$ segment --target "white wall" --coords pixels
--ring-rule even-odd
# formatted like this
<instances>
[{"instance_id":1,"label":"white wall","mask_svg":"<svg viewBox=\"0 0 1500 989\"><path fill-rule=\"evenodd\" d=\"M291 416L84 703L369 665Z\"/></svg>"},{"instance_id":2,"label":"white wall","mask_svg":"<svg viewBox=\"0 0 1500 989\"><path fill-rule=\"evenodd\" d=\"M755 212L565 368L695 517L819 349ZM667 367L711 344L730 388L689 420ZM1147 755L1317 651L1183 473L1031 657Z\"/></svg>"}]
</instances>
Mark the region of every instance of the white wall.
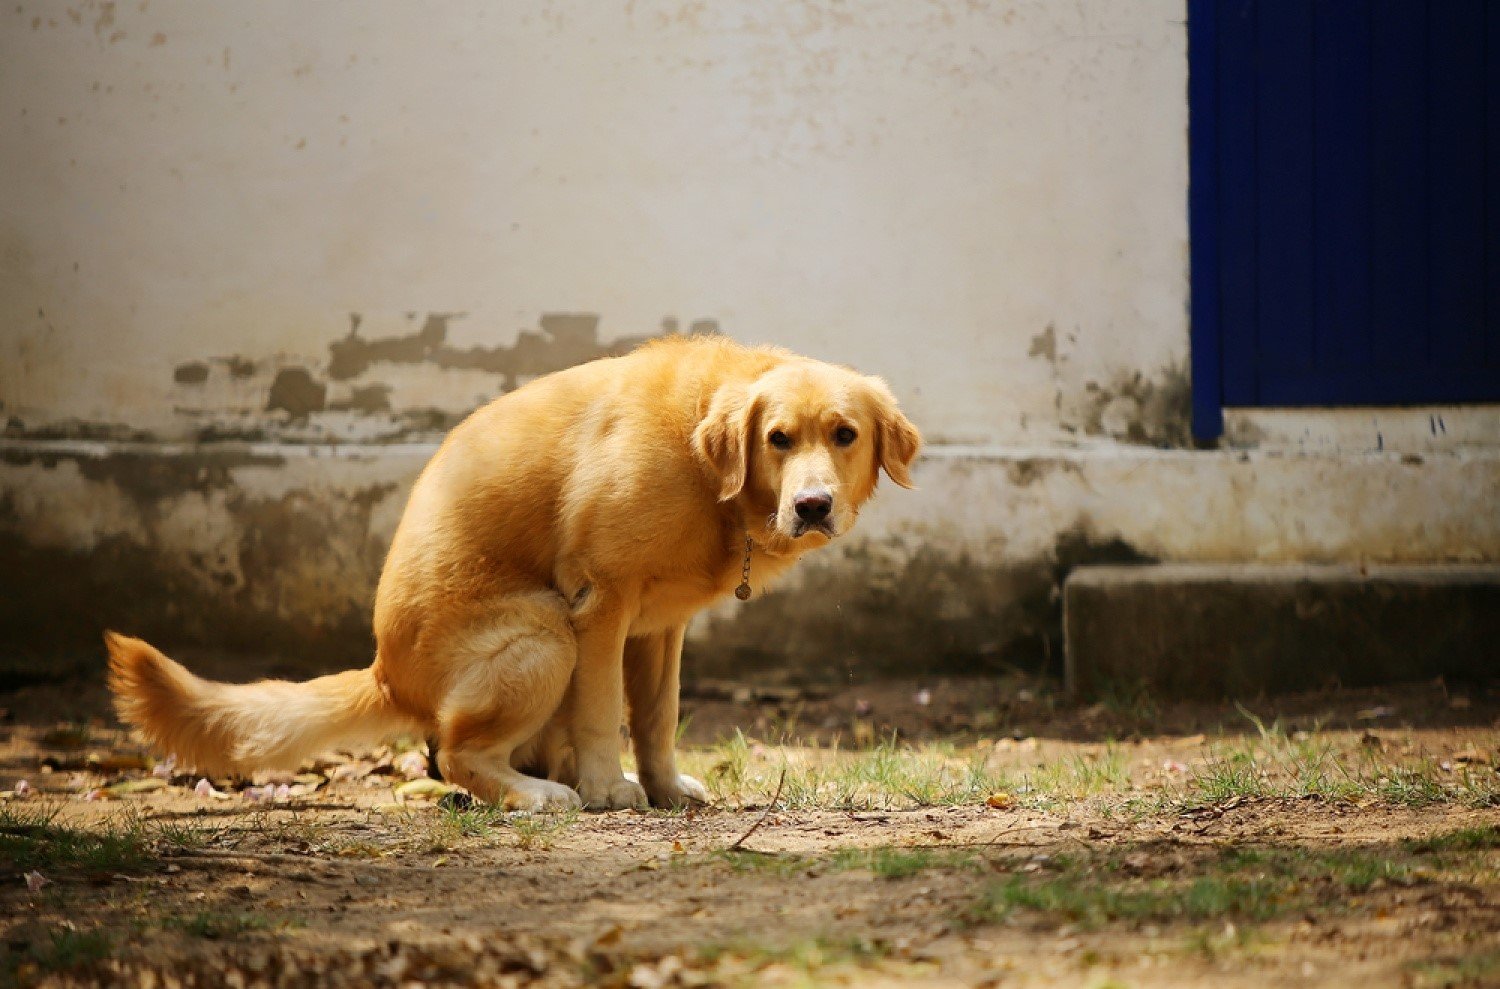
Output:
<instances>
[{"instance_id":1,"label":"white wall","mask_svg":"<svg viewBox=\"0 0 1500 989\"><path fill-rule=\"evenodd\" d=\"M930 442L916 494L884 492L853 538L792 580L819 588L718 611L696 633L747 654L876 655L902 665L934 655L992 657L1053 648L1059 574L1087 559L1500 562L1500 409L1232 411L1220 450L1192 451L1187 436L1187 68L1184 0L956 0L357 2L206 4L184 0L17 0L0 12L0 548L26 565L0 566L0 638L53 641L38 615L94 635L99 622L211 643L275 641L344 663L325 636L368 648L367 603L408 485L444 424L530 374L592 356L617 340L708 321L742 340L774 342L885 375ZM386 359L340 372L330 347L349 335L355 313L361 340L387 342ZM545 339L561 314L592 314L570 342ZM447 325L443 354L420 345L423 325ZM301 396L275 410L278 382Z\"/></svg>"},{"instance_id":2,"label":"white wall","mask_svg":"<svg viewBox=\"0 0 1500 989\"><path fill-rule=\"evenodd\" d=\"M365 336L407 333L404 312L465 312L451 327L457 345L506 343L548 311L600 313L604 335L655 333L663 317L710 318L741 339L772 341L888 375L931 438L976 443L1053 441L1092 399L1084 386L1183 363L1186 355L1185 46L1181 0L1106 2L574 2L84 3L21 1L0 15L0 237L0 400L30 427L67 418L125 424L163 436L183 435L194 424L172 408L255 404L265 393L181 387L170 374L176 364L227 355L318 364L358 311ZM408 394L413 405L473 383L437 376Z\"/></svg>"}]
</instances>

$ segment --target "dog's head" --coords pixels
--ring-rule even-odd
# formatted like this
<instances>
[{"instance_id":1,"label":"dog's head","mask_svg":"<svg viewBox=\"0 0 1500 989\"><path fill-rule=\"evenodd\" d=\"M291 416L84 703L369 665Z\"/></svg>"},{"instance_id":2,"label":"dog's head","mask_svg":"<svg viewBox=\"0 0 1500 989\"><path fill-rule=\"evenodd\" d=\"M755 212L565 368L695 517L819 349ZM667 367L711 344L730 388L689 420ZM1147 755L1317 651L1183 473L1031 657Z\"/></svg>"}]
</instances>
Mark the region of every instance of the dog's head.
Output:
<instances>
[{"instance_id":1,"label":"dog's head","mask_svg":"<svg viewBox=\"0 0 1500 989\"><path fill-rule=\"evenodd\" d=\"M720 479L719 500L743 499L748 510L764 510L768 535L794 541L806 539L819 544L850 530L861 506L874 491L881 468L898 486L912 487L909 470L920 449L920 434L899 408L883 380L817 361L796 360L777 366L749 384L726 384L716 392L694 434L695 449Z\"/></svg>"}]
</instances>

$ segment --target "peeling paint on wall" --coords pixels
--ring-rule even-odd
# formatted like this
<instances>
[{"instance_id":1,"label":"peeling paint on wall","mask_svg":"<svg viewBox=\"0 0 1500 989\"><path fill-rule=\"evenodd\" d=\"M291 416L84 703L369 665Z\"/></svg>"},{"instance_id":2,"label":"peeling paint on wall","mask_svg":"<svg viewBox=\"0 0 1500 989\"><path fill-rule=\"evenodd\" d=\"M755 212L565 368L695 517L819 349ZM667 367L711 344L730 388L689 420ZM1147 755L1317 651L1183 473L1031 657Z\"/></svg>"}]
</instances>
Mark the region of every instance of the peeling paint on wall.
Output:
<instances>
[{"instance_id":1,"label":"peeling paint on wall","mask_svg":"<svg viewBox=\"0 0 1500 989\"><path fill-rule=\"evenodd\" d=\"M626 337L605 346L598 338L599 315L591 314L545 314L540 318L541 333L523 331L513 345L459 349L447 344L449 321L462 317L461 313L428 313L420 329L408 336L366 339L358 335L360 316L352 313L350 334L330 344L329 378L339 381L355 378L379 363L432 363L439 367L475 369L503 376L505 391L514 390L522 380L598 358L623 354L645 341L649 337Z\"/></svg>"},{"instance_id":2,"label":"peeling paint on wall","mask_svg":"<svg viewBox=\"0 0 1500 989\"><path fill-rule=\"evenodd\" d=\"M305 419L310 413L324 410L327 391L327 385L315 380L307 369L300 367L288 367L279 371L271 386L266 407L267 411L283 410L289 413L294 420Z\"/></svg>"},{"instance_id":3,"label":"peeling paint on wall","mask_svg":"<svg viewBox=\"0 0 1500 989\"><path fill-rule=\"evenodd\" d=\"M209 372L208 365L200 361L181 363L174 369L173 380L180 384L201 384L207 380Z\"/></svg>"},{"instance_id":4,"label":"peeling paint on wall","mask_svg":"<svg viewBox=\"0 0 1500 989\"><path fill-rule=\"evenodd\" d=\"M1086 384L1079 425L1087 436L1105 436L1121 441L1163 447L1187 448L1192 446L1191 423L1191 381L1187 369L1179 365L1171 365L1160 370L1154 379L1146 377L1139 371L1119 374L1105 385L1090 381Z\"/></svg>"}]
</instances>

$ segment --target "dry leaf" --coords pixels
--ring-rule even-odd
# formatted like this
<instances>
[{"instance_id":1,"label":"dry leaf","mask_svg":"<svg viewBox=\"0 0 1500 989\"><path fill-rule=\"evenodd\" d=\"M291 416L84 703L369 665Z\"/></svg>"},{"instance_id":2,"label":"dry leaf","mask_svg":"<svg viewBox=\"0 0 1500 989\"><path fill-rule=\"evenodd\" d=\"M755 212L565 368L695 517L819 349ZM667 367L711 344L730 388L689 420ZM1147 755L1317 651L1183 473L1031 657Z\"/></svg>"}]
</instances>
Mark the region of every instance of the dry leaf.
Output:
<instances>
[{"instance_id":1,"label":"dry leaf","mask_svg":"<svg viewBox=\"0 0 1500 989\"><path fill-rule=\"evenodd\" d=\"M168 784L166 780L155 776L139 779L122 781L103 788L106 792L116 797L149 792L165 788Z\"/></svg>"},{"instance_id":2,"label":"dry leaf","mask_svg":"<svg viewBox=\"0 0 1500 989\"><path fill-rule=\"evenodd\" d=\"M1009 809L1015 806L1016 802L1015 797L1011 794L1007 792L997 792L990 795L985 802L987 807L998 809Z\"/></svg>"},{"instance_id":3,"label":"dry leaf","mask_svg":"<svg viewBox=\"0 0 1500 989\"><path fill-rule=\"evenodd\" d=\"M450 793L456 792L459 788L450 784L424 777L405 782L396 786L393 791L399 801L418 799L437 799Z\"/></svg>"}]
</instances>

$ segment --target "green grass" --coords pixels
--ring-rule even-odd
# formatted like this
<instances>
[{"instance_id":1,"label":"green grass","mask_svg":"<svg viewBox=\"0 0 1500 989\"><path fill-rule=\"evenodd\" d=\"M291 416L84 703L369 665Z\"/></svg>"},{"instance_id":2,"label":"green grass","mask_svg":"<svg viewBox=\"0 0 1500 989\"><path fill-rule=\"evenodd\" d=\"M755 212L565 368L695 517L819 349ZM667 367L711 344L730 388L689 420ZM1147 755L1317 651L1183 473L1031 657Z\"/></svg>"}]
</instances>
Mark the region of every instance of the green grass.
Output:
<instances>
[{"instance_id":1,"label":"green grass","mask_svg":"<svg viewBox=\"0 0 1500 989\"><path fill-rule=\"evenodd\" d=\"M784 966L803 977L802 985L821 985L825 978L839 975L838 969L862 969L877 965L893 956L892 947L883 940L823 934L799 939L786 944L771 944L744 938L706 944L694 950L691 968L707 978L707 984L756 986L762 983L758 973L771 966Z\"/></svg>"},{"instance_id":2,"label":"green grass","mask_svg":"<svg viewBox=\"0 0 1500 989\"><path fill-rule=\"evenodd\" d=\"M208 940L232 939L250 932L269 930L280 925L272 918L260 913L238 911L204 910L192 914L164 917L159 924L163 929L180 931L192 936Z\"/></svg>"},{"instance_id":3,"label":"green grass","mask_svg":"<svg viewBox=\"0 0 1500 989\"><path fill-rule=\"evenodd\" d=\"M981 803L990 793L1007 787L1009 781L984 769L986 753L978 749L962 754L952 743L931 743L920 746L903 745L894 736L866 749L768 747L752 743L739 732L712 749L683 753L687 770L705 781L716 801L732 805L764 804L779 792L778 805L788 809L889 810Z\"/></svg>"},{"instance_id":4,"label":"green grass","mask_svg":"<svg viewBox=\"0 0 1500 989\"><path fill-rule=\"evenodd\" d=\"M1073 807L1136 819L1195 805L1216 804L1236 799L1315 800L1350 803L1375 802L1408 807L1455 805L1478 807L1500 806L1500 773L1464 764L1445 770L1436 758L1393 740L1388 747L1361 745L1355 736L1314 730L1291 732L1244 711L1252 729L1248 734L1208 743L1200 755L1186 754L1192 768L1178 775L1164 775L1155 759L1142 761L1131 746L1111 744L1099 750L1070 753L1004 771L986 768L993 751L986 745L960 748L946 741L911 745L892 737L866 748L775 746L755 742L738 732L714 747L683 752L684 768L705 781L717 803L728 806L765 806L782 786L777 805L792 810L878 811L979 804L994 792L1009 792L1022 808L1053 810Z\"/></svg>"},{"instance_id":5,"label":"green grass","mask_svg":"<svg viewBox=\"0 0 1500 989\"><path fill-rule=\"evenodd\" d=\"M517 838L518 847L524 850L549 850L559 837L576 822L580 812L574 808L557 814L514 814L510 816L509 823Z\"/></svg>"},{"instance_id":6,"label":"green grass","mask_svg":"<svg viewBox=\"0 0 1500 989\"><path fill-rule=\"evenodd\" d=\"M112 939L102 931L77 931L64 929L52 932L20 950L0 945L0 985L34 985L40 975L74 972L85 969L109 957L114 947Z\"/></svg>"},{"instance_id":7,"label":"green grass","mask_svg":"<svg viewBox=\"0 0 1500 989\"><path fill-rule=\"evenodd\" d=\"M1263 922L1316 908L1343 908L1350 905L1350 897L1368 892L1381 883L1413 882L1414 867L1400 851L1356 850L1314 851L1297 847L1247 847L1222 850L1203 860L1177 868L1161 868L1161 875L1135 875L1123 868L1138 849L1117 848L1105 852L1057 856L1048 862L1050 875L1011 875L991 882L959 915L970 924L999 922L1019 911L1038 913L1094 928L1110 923L1237 921Z\"/></svg>"},{"instance_id":8,"label":"green grass","mask_svg":"<svg viewBox=\"0 0 1500 989\"><path fill-rule=\"evenodd\" d=\"M972 867L978 862L978 856L963 850L921 847L886 847L866 849L842 849L826 862L831 871L868 870L881 879L900 879L931 869L951 869Z\"/></svg>"},{"instance_id":9,"label":"green grass","mask_svg":"<svg viewBox=\"0 0 1500 989\"><path fill-rule=\"evenodd\" d=\"M1403 843L1408 850L1417 854L1463 852L1500 849L1500 825L1479 825L1436 834L1424 839L1407 841Z\"/></svg>"},{"instance_id":10,"label":"green grass","mask_svg":"<svg viewBox=\"0 0 1500 989\"><path fill-rule=\"evenodd\" d=\"M476 802L467 806L447 805L440 808L436 817L429 822L426 836L429 851L442 852L460 847L466 840L492 839L507 831L515 835L518 847L528 850L549 850L559 836L578 821L579 813L577 809L555 814L531 814L508 812L496 806Z\"/></svg>"},{"instance_id":11,"label":"green grass","mask_svg":"<svg viewBox=\"0 0 1500 989\"><path fill-rule=\"evenodd\" d=\"M801 874L865 870L882 879L901 879L932 869L972 869L984 866L984 859L972 850L921 846L879 846L871 848L844 848L826 855L805 855L754 852L732 849L712 853L708 859L725 862L737 872L765 873L785 877ZM685 859L681 864L691 866L705 861L701 859Z\"/></svg>"},{"instance_id":12,"label":"green grass","mask_svg":"<svg viewBox=\"0 0 1500 989\"><path fill-rule=\"evenodd\" d=\"M1410 976L1409 985L1416 989L1446 989L1450 987L1485 986L1500 984L1500 949L1489 949L1458 957L1431 959L1407 965Z\"/></svg>"},{"instance_id":13,"label":"green grass","mask_svg":"<svg viewBox=\"0 0 1500 989\"><path fill-rule=\"evenodd\" d=\"M58 822L59 810L56 806L0 804L0 871L40 871L50 876L55 872L76 871L88 874L139 872L154 859L151 830L141 818L127 815L87 830Z\"/></svg>"}]
</instances>

